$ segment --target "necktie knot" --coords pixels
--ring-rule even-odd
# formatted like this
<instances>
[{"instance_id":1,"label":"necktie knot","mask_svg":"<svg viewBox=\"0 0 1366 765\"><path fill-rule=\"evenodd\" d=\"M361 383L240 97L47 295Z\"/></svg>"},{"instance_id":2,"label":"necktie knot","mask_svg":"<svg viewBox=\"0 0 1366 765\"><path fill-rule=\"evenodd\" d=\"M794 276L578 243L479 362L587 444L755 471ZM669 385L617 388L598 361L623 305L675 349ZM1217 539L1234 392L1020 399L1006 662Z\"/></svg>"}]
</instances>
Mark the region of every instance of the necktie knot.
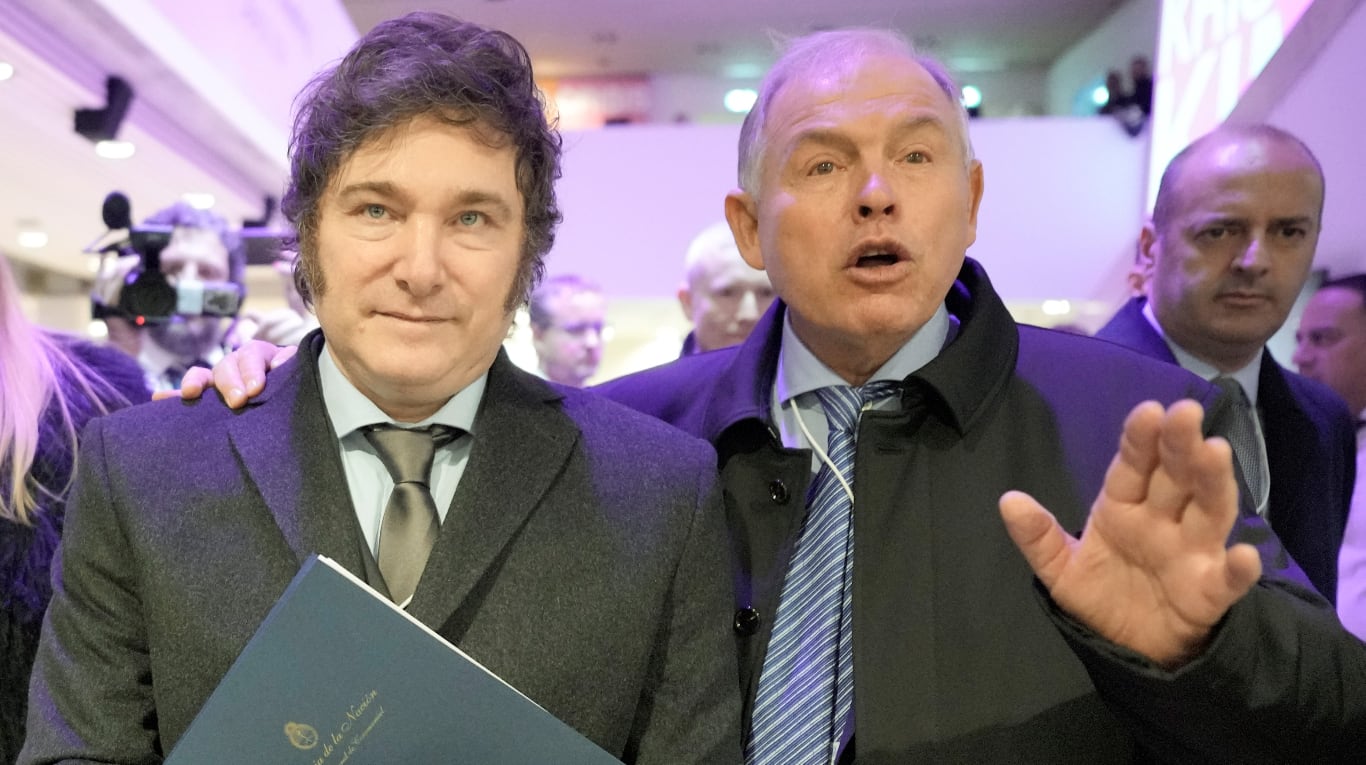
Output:
<instances>
[{"instance_id":1,"label":"necktie knot","mask_svg":"<svg viewBox=\"0 0 1366 765\"><path fill-rule=\"evenodd\" d=\"M1221 375L1211 381L1220 388L1225 394L1229 396L1231 401L1241 408L1245 408L1250 406L1250 402L1242 385L1234 378L1229 376Z\"/></svg>"},{"instance_id":2,"label":"necktie knot","mask_svg":"<svg viewBox=\"0 0 1366 765\"><path fill-rule=\"evenodd\" d=\"M825 411L831 429L847 432L852 432L857 424L859 415L863 408L871 402L897 394L901 387L900 381L880 380L858 387L838 385L817 389L815 392Z\"/></svg>"},{"instance_id":3,"label":"necktie knot","mask_svg":"<svg viewBox=\"0 0 1366 765\"><path fill-rule=\"evenodd\" d=\"M396 485L410 483L428 484L436 448L449 443L458 435L458 430L447 426L435 425L421 429L410 429L384 424L367 427L364 431L364 436L371 444Z\"/></svg>"}]
</instances>

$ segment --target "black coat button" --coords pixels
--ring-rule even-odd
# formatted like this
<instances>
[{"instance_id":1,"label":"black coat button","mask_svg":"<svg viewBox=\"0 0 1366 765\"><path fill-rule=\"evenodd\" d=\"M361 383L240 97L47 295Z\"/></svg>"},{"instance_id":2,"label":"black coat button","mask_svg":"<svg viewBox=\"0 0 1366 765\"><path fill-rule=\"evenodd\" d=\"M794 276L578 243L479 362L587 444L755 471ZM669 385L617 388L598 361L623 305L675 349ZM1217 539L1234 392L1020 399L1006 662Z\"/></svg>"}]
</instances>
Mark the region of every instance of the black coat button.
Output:
<instances>
[{"instance_id":1,"label":"black coat button","mask_svg":"<svg viewBox=\"0 0 1366 765\"><path fill-rule=\"evenodd\" d=\"M790 498L790 493L784 482L780 479L775 479L770 482L769 487L770 496L773 502L777 504L786 504Z\"/></svg>"},{"instance_id":2,"label":"black coat button","mask_svg":"<svg viewBox=\"0 0 1366 765\"><path fill-rule=\"evenodd\" d=\"M745 636L750 636L755 634L758 630L760 622L759 616L756 610L752 608L744 608L736 611L734 617L733 628L738 635Z\"/></svg>"}]
</instances>

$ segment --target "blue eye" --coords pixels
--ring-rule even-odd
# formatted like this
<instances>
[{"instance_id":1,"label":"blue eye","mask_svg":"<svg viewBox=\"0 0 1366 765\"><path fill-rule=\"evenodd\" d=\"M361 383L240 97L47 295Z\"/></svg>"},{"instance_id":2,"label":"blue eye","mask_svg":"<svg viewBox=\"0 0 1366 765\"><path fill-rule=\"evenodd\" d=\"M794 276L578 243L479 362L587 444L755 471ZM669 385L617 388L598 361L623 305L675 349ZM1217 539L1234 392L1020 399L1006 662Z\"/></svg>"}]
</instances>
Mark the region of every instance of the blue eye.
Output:
<instances>
[{"instance_id":1,"label":"blue eye","mask_svg":"<svg viewBox=\"0 0 1366 765\"><path fill-rule=\"evenodd\" d=\"M483 219L483 213L472 211L468 211L460 214L458 219L461 224L467 226L473 226L479 224Z\"/></svg>"},{"instance_id":2,"label":"blue eye","mask_svg":"<svg viewBox=\"0 0 1366 765\"><path fill-rule=\"evenodd\" d=\"M364 211L365 216L372 219L378 219L382 218L387 214L387 210L382 205L376 204L369 204L365 206Z\"/></svg>"}]
</instances>

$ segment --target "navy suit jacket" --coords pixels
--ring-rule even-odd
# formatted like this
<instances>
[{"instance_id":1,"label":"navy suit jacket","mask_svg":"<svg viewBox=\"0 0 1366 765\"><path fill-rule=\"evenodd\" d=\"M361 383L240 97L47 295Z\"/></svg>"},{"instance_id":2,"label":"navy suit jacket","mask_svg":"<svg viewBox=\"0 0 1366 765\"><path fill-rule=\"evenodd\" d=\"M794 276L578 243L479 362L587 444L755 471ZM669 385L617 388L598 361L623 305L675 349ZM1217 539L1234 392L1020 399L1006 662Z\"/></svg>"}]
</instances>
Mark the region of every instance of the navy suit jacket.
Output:
<instances>
[{"instance_id":1,"label":"navy suit jacket","mask_svg":"<svg viewBox=\"0 0 1366 765\"><path fill-rule=\"evenodd\" d=\"M1263 428L1271 480L1267 519L1288 551L1324 597L1334 602L1337 588L1337 563L1355 479L1355 423L1344 402L1329 387L1284 369L1266 350L1260 367L1258 403ZM1145 298L1133 298L1095 335L1172 364L1178 363L1170 348L1142 313Z\"/></svg>"},{"instance_id":2,"label":"navy suit jacket","mask_svg":"<svg viewBox=\"0 0 1366 765\"><path fill-rule=\"evenodd\" d=\"M490 370L468 463L408 612L563 720L626 762L735 762L740 757L735 659L727 627L730 608L713 449L654 420L579 391L560 391L516 369L501 353ZM119 412L87 429L30 697L29 736L20 762L150 762L171 749L309 553L322 553L367 579L364 542L316 379L317 333L303 341L297 361L272 372L266 392L236 413L211 394L196 402L161 401ZM450 761L452 752L433 752L430 762Z\"/></svg>"}]
</instances>

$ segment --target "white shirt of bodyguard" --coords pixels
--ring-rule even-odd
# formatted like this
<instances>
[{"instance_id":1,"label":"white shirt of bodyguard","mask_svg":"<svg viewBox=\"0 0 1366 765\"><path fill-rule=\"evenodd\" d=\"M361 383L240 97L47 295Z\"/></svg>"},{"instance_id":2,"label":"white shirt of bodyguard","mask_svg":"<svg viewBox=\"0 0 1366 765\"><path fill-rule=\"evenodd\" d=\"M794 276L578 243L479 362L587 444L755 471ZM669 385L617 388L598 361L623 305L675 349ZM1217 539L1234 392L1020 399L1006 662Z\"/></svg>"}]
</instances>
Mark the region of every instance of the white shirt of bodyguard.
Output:
<instances>
[{"instance_id":1,"label":"white shirt of bodyguard","mask_svg":"<svg viewBox=\"0 0 1366 765\"><path fill-rule=\"evenodd\" d=\"M440 519L444 520L466 466L471 448L474 419L487 382L487 372L458 392L434 414L418 423L400 423L393 420L348 381L325 346L318 357L321 391L329 419L338 438L341 461L356 514L369 549L376 554L384 510L393 488L393 479L362 431L365 426L383 423L408 428L423 428L436 424L459 428L467 433L435 452L429 485Z\"/></svg>"},{"instance_id":2,"label":"white shirt of bodyguard","mask_svg":"<svg viewBox=\"0 0 1366 765\"><path fill-rule=\"evenodd\" d=\"M1338 614L1344 626L1357 637L1366 640L1366 428L1359 424L1356 433L1356 478L1339 558L1337 601ZM1358 423L1366 421L1366 409L1358 414Z\"/></svg>"},{"instance_id":3,"label":"white shirt of bodyguard","mask_svg":"<svg viewBox=\"0 0 1366 765\"><path fill-rule=\"evenodd\" d=\"M789 448L812 448L801 428L803 424L822 452L828 444L829 424L815 391L824 387L849 384L814 355L798 338L790 323L790 315L785 314L782 337L771 404L771 416L778 429L782 444ZM868 382L887 380L900 382L932 360L956 332L956 320L952 320L942 303L929 321L869 378ZM896 410L900 408L900 397L893 395L871 402L865 409L880 410ZM812 472L818 473L821 463L813 449Z\"/></svg>"}]
</instances>

